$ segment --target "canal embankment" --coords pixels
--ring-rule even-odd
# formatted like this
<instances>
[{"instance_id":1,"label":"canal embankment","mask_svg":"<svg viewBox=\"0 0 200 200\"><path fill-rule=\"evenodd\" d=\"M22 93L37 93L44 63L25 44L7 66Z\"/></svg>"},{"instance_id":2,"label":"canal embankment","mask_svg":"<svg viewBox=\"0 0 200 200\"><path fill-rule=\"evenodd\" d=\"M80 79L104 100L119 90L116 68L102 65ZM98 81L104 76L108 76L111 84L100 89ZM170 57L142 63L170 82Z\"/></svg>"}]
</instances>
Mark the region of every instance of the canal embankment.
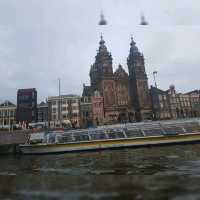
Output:
<instances>
[{"instance_id":1,"label":"canal embankment","mask_svg":"<svg viewBox=\"0 0 200 200\"><path fill-rule=\"evenodd\" d=\"M29 134L31 132L27 131L16 131L14 132L0 132L0 155L5 154L13 154L18 152L18 148L19 144L24 144L28 140Z\"/></svg>"}]
</instances>

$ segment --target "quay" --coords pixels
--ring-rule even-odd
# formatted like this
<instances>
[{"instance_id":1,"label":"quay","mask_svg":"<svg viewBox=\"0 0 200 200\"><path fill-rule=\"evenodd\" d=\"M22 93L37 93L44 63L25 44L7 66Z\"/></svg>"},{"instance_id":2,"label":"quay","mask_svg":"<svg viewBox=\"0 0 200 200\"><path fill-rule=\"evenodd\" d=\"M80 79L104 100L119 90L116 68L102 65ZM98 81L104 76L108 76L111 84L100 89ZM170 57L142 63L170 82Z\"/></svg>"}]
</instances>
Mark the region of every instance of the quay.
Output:
<instances>
[{"instance_id":1,"label":"quay","mask_svg":"<svg viewBox=\"0 0 200 200\"><path fill-rule=\"evenodd\" d=\"M19 144L25 144L29 136L30 132L31 131L16 131L14 132L0 132L0 154L13 154L18 152L18 148Z\"/></svg>"}]
</instances>

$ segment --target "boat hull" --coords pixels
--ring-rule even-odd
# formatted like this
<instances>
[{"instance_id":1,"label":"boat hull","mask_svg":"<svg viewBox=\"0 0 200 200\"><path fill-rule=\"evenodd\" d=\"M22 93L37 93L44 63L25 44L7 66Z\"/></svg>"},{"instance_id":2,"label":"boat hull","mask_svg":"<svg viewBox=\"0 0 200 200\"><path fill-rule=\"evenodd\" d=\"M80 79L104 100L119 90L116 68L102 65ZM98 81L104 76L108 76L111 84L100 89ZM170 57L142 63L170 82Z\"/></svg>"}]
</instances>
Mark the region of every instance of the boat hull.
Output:
<instances>
[{"instance_id":1,"label":"boat hull","mask_svg":"<svg viewBox=\"0 0 200 200\"><path fill-rule=\"evenodd\" d=\"M20 149L21 153L26 154L40 154L59 153L70 152L81 151L96 150L111 149L135 147L149 146L160 145L171 145L176 144L200 142L200 133L199 133L191 134L174 135L170 136L157 136L147 137L135 138L115 139L105 140L93 141L74 143L70 143L48 144L44 144L24 145L20 145Z\"/></svg>"}]
</instances>

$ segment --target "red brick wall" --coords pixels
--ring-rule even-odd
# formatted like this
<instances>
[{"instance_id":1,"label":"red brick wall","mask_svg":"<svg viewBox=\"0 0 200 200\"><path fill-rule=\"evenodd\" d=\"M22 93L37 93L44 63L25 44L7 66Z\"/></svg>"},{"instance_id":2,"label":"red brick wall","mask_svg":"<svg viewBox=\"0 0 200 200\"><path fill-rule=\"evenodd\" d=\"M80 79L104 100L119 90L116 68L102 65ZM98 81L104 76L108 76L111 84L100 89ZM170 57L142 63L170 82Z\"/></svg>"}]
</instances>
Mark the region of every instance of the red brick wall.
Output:
<instances>
[{"instance_id":1,"label":"red brick wall","mask_svg":"<svg viewBox=\"0 0 200 200\"><path fill-rule=\"evenodd\" d=\"M96 123L97 123L97 121L100 123L102 123L104 119L104 110L103 101L103 97L92 97L92 106L93 118L93 122Z\"/></svg>"}]
</instances>

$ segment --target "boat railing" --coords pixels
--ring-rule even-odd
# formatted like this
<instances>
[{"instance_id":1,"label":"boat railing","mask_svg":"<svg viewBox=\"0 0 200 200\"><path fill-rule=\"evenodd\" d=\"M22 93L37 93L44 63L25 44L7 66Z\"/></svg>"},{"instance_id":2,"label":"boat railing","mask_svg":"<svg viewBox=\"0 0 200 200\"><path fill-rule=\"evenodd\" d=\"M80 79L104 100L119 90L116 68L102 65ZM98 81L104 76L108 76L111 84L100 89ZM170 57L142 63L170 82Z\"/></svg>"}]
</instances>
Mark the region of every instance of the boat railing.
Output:
<instances>
[{"instance_id":1,"label":"boat railing","mask_svg":"<svg viewBox=\"0 0 200 200\"><path fill-rule=\"evenodd\" d=\"M127 138L131 138L159 136L172 135L184 134L189 133L200 132L200 126L199 121L184 120L186 121L176 122L160 122L132 124L127 124L123 125L121 124L117 126L116 125L112 125L104 127L100 127L96 128L79 130L68 131L64 133L59 137L58 138L58 142L82 142L86 141L107 140L111 140ZM49 142L53 142L53 139L52 141Z\"/></svg>"}]
</instances>

